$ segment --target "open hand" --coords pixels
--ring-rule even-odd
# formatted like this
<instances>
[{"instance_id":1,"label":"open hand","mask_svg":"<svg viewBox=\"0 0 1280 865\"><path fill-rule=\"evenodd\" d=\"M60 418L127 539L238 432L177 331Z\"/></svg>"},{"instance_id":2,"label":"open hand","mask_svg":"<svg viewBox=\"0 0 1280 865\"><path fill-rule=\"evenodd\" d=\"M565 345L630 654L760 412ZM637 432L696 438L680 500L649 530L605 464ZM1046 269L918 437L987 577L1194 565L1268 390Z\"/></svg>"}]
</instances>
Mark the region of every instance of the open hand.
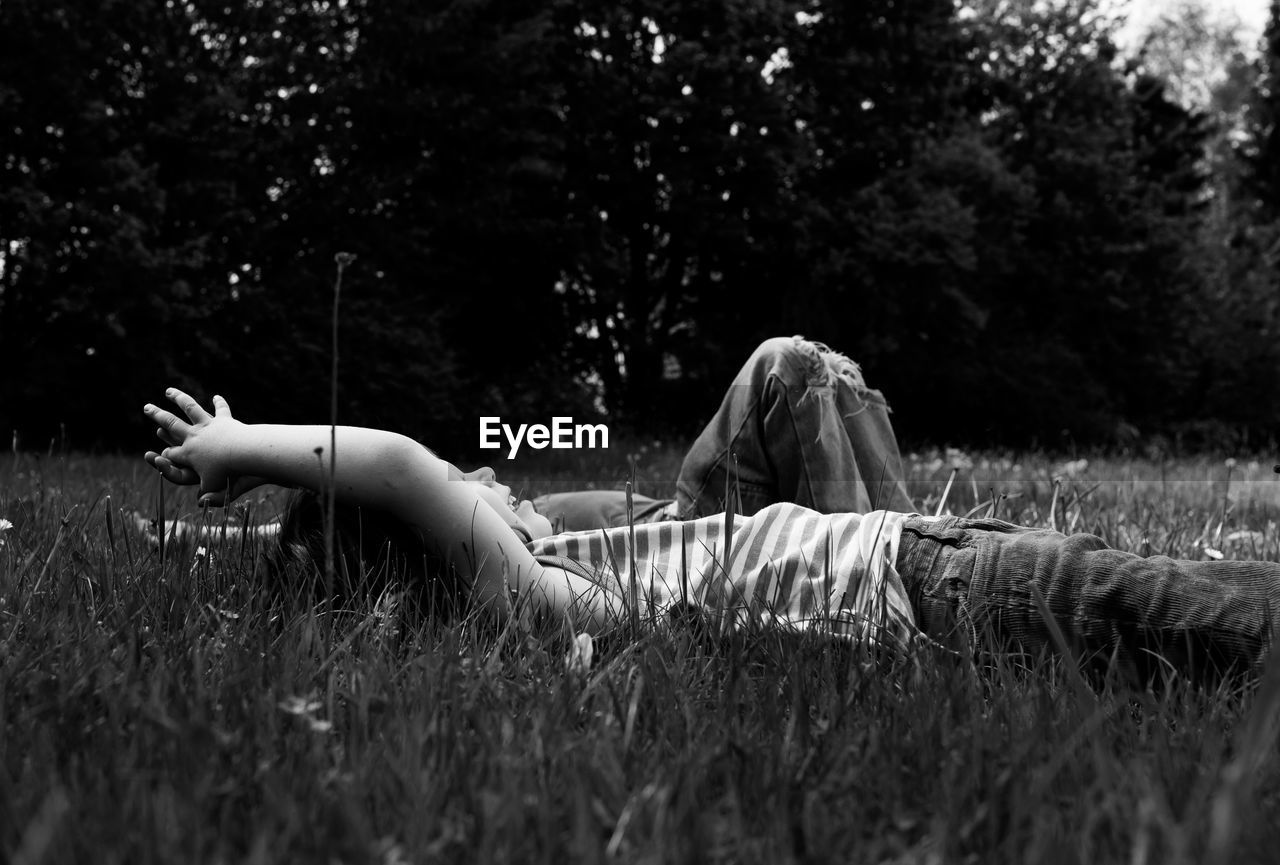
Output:
<instances>
[{"instance_id":1,"label":"open hand","mask_svg":"<svg viewBox=\"0 0 1280 865\"><path fill-rule=\"evenodd\" d=\"M261 479L244 476L237 477L231 464L231 440L242 425L233 418L228 402L218 395L213 398L214 414L210 415L194 398L176 388L170 388L165 393L181 411L184 417L151 404L144 406L145 415L157 425L157 435L167 446L160 452L148 451L144 457L167 481L182 485L199 485L200 504L225 505L249 489L262 483Z\"/></svg>"}]
</instances>

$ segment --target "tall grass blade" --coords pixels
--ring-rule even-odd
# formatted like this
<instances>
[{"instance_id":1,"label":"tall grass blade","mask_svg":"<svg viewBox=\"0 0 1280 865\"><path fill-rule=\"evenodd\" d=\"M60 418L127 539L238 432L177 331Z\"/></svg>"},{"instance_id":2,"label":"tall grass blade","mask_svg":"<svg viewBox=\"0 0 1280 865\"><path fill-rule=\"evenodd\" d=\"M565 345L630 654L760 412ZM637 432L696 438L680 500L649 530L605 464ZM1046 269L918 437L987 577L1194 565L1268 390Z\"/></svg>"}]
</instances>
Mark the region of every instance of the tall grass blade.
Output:
<instances>
[{"instance_id":1,"label":"tall grass blade","mask_svg":"<svg viewBox=\"0 0 1280 865\"><path fill-rule=\"evenodd\" d=\"M1039 586L1033 582L1030 585L1030 593L1037 610L1044 622L1056 650L1064 660L1067 678L1083 705L1088 705L1097 702L1097 696L1084 680L1080 670L1079 660L1066 639Z\"/></svg>"},{"instance_id":2,"label":"tall grass blade","mask_svg":"<svg viewBox=\"0 0 1280 865\"><path fill-rule=\"evenodd\" d=\"M944 511L945 505L958 472L958 468L953 466L950 475L938 502L934 515L936 517L941 517Z\"/></svg>"},{"instance_id":3,"label":"tall grass blade","mask_svg":"<svg viewBox=\"0 0 1280 865\"><path fill-rule=\"evenodd\" d=\"M1280 728L1280 656L1274 656L1268 661L1248 715L1238 733L1233 756L1223 769L1217 792L1212 800L1207 861L1218 865L1235 861L1234 853L1241 831L1258 806L1255 795L1260 781L1273 765Z\"/></svg>"},{"instance_id":4,"label":"tall grass blade","mask_svg":"<svg viewBox=\"0 0 1280 865\"><path fill-rule=\"evenodd\" d=\"M639 636L639 605L638 588L639 576L635 552L636 548L635 535L633 493L634 462L632 466L633 476L632 480L628 480L625 485L626 512L628 535L628 561L630 568L630 576L627 596L629 601L629 620L633 637Z\"/></svg>"}]
</instances>

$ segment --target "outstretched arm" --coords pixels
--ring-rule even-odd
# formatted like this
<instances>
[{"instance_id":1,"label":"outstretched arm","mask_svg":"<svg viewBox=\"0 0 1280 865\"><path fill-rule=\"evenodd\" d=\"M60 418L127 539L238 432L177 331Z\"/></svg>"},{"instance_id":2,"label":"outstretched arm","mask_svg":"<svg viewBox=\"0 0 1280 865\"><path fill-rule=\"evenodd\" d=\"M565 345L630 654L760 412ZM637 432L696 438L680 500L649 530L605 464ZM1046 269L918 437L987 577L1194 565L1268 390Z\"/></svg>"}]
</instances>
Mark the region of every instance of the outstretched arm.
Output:
<instances>
[{"instance_id":1,"label":"outstretched arm","mask_svg":"<svg viewBox=\"0 0 1280 865\"><path fill-rule=\"evenodd\" d=\"M503 613L509 609L511 590L545 603L553 611L586 613L584 624L602 628L618 613L621 601L589 581L565 571L539 565L499 512L481 497L476 485L450 480L447 464L408 437L381 430L344 426L246 425L233 418L226 400L214 396L215 413L211 416L190 396L172 388L166 392L186 418L149 404L143 409L168 445L162 452L148 452L145 459L172 483L199 484L202 500L220 490L234 489L236 478L251 477L322 492L331 489L339 500L380 509L419 529L428 543L440 551L448 566L471 578L475 602Z\"/></svg>"}]
</instances>

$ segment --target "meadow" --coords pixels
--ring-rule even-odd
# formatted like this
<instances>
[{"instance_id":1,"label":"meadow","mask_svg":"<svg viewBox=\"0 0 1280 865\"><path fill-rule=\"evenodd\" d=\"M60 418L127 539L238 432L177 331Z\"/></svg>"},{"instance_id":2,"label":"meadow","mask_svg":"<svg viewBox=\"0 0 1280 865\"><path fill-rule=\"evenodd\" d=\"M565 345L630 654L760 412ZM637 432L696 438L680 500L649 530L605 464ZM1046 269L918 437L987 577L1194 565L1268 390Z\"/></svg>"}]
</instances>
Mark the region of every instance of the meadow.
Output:
<instances>
[{"instance_id":1,"label":"meadow","mask_svg":"<svg viewBox=\"0 0 1280 865\"><path fill-rule=\"evenodd\" d=\"M1199 689L1174 681L1152 690L1082 679L1071 664L1048 658L1032 670L925 653L906 662L871 658L819 638L753 632L717 640L679 625L596 641L592 664L569 663L573 639L556 623L433 619L392 593L336 606L263 590L257 544L226 538L154 546L134 524L134 512L168 520L194 510L191 491L165 489L139 458L20 453L0 459L0 858L13 863L284 862L555 862L1162 863L1274 861L1280 846L1280 662L1254 687ZM911 495L924 512L995 514L1010 521L1100 534L1114 546L1146 554L1280 560L1280 485L1269 458L991 454L938 450L908 456ZM528 458L501 470L528 494L633 479L640 493L669 493L681 448L657 443L616 446L577 460ZM279 507L280 493L261 492L244 508L210 512L210 521L257 519Z\"/></svg>"}]
</instances>

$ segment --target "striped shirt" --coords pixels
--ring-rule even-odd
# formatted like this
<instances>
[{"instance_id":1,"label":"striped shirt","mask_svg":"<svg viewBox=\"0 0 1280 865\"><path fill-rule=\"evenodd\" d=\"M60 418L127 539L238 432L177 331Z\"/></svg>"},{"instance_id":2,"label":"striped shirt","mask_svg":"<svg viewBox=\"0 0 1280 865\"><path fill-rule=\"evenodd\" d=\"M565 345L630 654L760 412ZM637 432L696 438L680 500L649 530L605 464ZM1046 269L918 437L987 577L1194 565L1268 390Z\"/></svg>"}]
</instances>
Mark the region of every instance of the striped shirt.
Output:
<instances>
[{"instance_id":1,"label":"striped shirt","mask_svg":"<svg viewBox=\"0 0 1280 865\"><path fill-rule=\"evenodd\" d=\"M734 626L758 625L824 632L882 642L886 634L903 643L915 632L915 621L905 588L894 566L905 514L890 512L823 514L794 504L778 502L749 517L725 514L690 521L660 522L554 535L529 542L528 549L544 564L569 569L626 598L634 571L641 610L664 614L690 605Z\"/></svg>"}]
</instances>

